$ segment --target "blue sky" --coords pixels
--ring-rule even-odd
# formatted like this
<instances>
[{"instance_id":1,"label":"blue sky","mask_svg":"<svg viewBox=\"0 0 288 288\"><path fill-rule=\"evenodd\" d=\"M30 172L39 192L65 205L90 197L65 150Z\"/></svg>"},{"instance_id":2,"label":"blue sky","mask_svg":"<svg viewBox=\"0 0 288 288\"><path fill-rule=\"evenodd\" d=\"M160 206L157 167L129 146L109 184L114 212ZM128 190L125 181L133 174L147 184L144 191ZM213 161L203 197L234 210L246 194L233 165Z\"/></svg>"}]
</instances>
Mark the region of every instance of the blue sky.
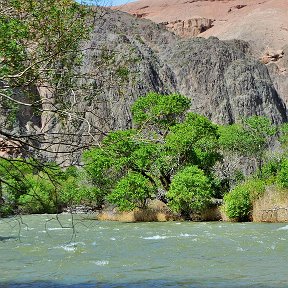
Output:
<instances>
[{"instance_id":1,"label":"blue sky","mask_svg":"<svg viewBox=\"0 0 288 288\"><path fill-rule=\"evenodd\" d=\"M137 0L93 0L93 1L91 0L91 2L92 4L93 2L99 4L97 5L109 6L113 6L126 4L130 2L134 2ZM88 0L75 0L78 2L84 2L89 3L90 1Z\"/></svg>"},{"instance_id":2,"label":"blue sky","mask_svg":"<svg viewBox=\"0 0 288 288\"><path fill-rule=\"evenodd\" d=\"M134 1L130 0L131 1L127 0L110 0L110 2L112 2L112 5L119 5L126 4L130 2L134 2L135 0ZM109 6L110 4L111 3L108 4Z\"/></svg>"}]
</instances>

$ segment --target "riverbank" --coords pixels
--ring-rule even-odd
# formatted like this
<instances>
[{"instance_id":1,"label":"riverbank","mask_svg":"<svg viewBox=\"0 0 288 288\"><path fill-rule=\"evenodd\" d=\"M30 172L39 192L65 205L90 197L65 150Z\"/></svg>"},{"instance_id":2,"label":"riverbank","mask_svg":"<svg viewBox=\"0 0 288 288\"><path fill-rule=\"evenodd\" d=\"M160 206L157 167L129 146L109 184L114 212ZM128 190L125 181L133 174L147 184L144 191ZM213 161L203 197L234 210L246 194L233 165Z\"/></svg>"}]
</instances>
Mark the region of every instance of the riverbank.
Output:
<instances>
[{"instance_id":1,"label":"riverbank","mask_svg":"<svg viewBox=\"0 0 288 288\"><path fill-rule=\"evenodd\" d=\"M138 222L155 222L178 221L185 221L185 219L178 214L173 213L166 204L158 200L155 200L150 203L146 209L136 209L130 212L120 211L116 208L110 207L96 212L96 219L100 221ZM288 223L288 194L283 192L283 190L277 190L271 188L266 191L262 197L254 201L250 220L253 222L284 223ZM200 213L190 214L190 220L195 222L204 221L212 221L235 222L238 220L234 219L229 219L225 213L222 201L215 201L207 208Z\"/></svg>"},{"instance_id":2,"label":"riverbank","mask_svg":"<svg viewBox=\"0 0 288 288\"><path fill-rule=\"evenodd\" d=\"M288 190L281 190L274 187L268 187L262 197L253 202L253 209L252 216L253 222L269 222L273 223L282 222L288 222Z\"/></svg>"},{"instance_id":3,"label":"riverbank","mask_svg":"<svg viewBox=\"0 0 288 288\"><path fill-rule=\"evenodd\" d=\"M151 200L146 209L141 209L137 208L132 211L120 211L116 206L107 206L100 210L96 210L92 207L83 205L78 205L66 208L59 214L89 215L89 218L101 221L130 222L130 223L139 222L156 222L179 221L186 221L186 219L179 214L173 213L169 207L166 204L159 200ZM284 223L288 223L288 194L286 190L281 190L271 187L259 198L254 201L250 219L251 222ZM238 222L237 219L229 219L227 216L221 199L215 199L211 205L200 213L195 213L190 215L189 221L200 222L211 221L234 222Z\"/></svg>"}]
</instances>

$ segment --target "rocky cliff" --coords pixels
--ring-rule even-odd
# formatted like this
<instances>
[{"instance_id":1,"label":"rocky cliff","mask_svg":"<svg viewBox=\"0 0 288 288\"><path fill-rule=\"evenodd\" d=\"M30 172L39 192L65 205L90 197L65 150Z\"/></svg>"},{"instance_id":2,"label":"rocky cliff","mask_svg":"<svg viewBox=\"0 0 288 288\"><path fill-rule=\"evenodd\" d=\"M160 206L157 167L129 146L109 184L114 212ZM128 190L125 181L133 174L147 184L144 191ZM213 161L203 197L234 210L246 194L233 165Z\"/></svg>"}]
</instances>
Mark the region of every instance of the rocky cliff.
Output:
<instances>
[{"instance_id":1,"label":"rocky cliff","mask_svg":"<svg viewBox=\"0 0 288 288\"><path fill-rule=\"evenodd\" d=\"M55 143L49 148L59 152L58 158L67 162L78 162L80 153L75 147L96 143L110 130L132 128L130 106L137 98L151 91L162 93L169 93L178 92L189 97L192 101L192 110L208 117L217 123L232 123L250 115L263 115L272 119L274 123L281 123L287 120L286 109L273 84L266 65L256 60L251 56L248 43L241 41L221 41L215 37L205 38L182 39L163 28L161 24L155 24L148 20L139 19L122 12L105 9L101 16L96 21L90 40L83 43L84 53L83 63L79 69L78 92L77 99L72 91L67 91L65 104L70 107L68 118L62 119L42 115L41 123L35 123L35 129L42 132L45 126L49 134L49 141ZM75 155L68 159L63 159L60 152L67 151L68 145ZM52 97L45 95L44 91L39 91L42 97ZM23 128L28 123L22 123ZM57 135L57 141L53 140Z\"/></svg>"},{"instance_id":2,"label":"rocky cliff","mask_svg":"<svg viewBox=\"0 0 288 288\"><path fill-rule=\"evenodd\" d=\"M261 59L268 66L271 61L275 64L268 67L270 73L274 84L278 92L284 101L288 104L288 67L286 63L276 56L279 51L284 51L288 41L288 0L228 0L224 1L218 0L196 0L186 1L172 0L168 1L162 0L140 0L116 8L134 15L141 13L141 17L152 20L156 23L167 23L166 27L175 33L183 37L192 37L196 35L207 38L215 36L221 40L230 40L234 39L243 40L249 43L252 54L256 60ZM201 23L205 18L211 22ZM203 19L196 23L194 19ZM187 25L189 22L194 24ZM282 57L288 57L283 54Z\"/></svg>"},{"instance_id":3,"label":"rocky cliff","mask_svg":"<svg viewBox=\"0 0 288 288\"><path fill-rule=\"evenodd\" d=\"M107 11L105 15L95 27L91 40L85 46L92 48L87 50L82 71L89 73L97 71L98 76L91 80L94 85L94 89L90 91L91 105L101 111L102 117L105 112L109 123L107 129L125 128L130 122L130 106L137 97L144 95L150 91L156 91L162 93L178 92L192 98L192 110L206 115L214 121L220 123L231 123L243 117L254 115L263 115L272 118L274 122L279 123L286 120L285 106L276 91L273 85L266 66L259 61L255 60L250 53L250 46L244 41L221 41L214 37L206 39L198 38L184 40L163 29L162 25L156 25L149 21L135 18L120 12ZM104 100L105 106L100 109L97 99ZM106 57L110 58L109 63L105 62ZM99 62L103 62L102 69Z\"/></svg>"}]
</instances>

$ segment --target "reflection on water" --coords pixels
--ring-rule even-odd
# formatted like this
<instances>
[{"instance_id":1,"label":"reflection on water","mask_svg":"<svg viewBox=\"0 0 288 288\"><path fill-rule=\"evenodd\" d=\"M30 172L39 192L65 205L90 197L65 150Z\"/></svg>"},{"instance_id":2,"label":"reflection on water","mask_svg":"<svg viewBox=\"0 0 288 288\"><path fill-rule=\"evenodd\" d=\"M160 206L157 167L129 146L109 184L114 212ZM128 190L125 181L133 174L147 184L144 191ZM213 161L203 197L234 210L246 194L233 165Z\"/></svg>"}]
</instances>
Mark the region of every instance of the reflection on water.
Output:
<instances>
[{"instance_id":1,"label":"reflection on water","mask_svg":"<svg viewBox=\"0 0 288 288\"><path fill-rule=\"evenodd\" d=\"M60 221L52 220L50 215L25 216L20 220L26 224L17 225L13 219L0 219L0 287L127 287L248 287L281 288L288 287L287 261L288 253L288 224L224 223L220 222L210 223L177 222L159 223L132 223L100 222L76 217L72 219L67 215L60 216Z\"/></svg>"}]
</instances>

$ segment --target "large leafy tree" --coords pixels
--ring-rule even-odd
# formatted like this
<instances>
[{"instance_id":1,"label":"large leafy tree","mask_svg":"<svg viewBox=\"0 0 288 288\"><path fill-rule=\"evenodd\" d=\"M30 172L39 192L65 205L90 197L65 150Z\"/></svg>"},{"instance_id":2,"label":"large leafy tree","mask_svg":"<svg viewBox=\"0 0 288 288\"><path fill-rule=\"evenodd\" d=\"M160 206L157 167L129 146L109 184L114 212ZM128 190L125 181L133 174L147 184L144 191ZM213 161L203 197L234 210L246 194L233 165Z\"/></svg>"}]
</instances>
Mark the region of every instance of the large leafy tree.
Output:
<instances>
[{"instance_id":1,"label":"large leafy tree","mask_svg":"<svg viewBox=\"0 0 288 288\"><path fill-rule=\"evenodd\" d=\"M31 85L35 85L39 88L43 87L57 90L55 95L59 97L61 91L67 84L71 89L71 83L66 82L72 80L74 65L81 60L80 45L80 41L87 38L90 30L86 17L90 10L72 0L49 0L41 1L25 0L21 1L17 0L1 0L0 29L1 29L0 40L1 49L0 56L0 79L2 84L1 91L2 100L10 100L15 103L30 106L42 103L36 103L27 98L18 101L15 96L15 89L21 89L22 92L29 93L29 96L35 96L31 90ZM39 99L43 101L46 99Z\"/></svg>"},{"instance_id":2,"label":"large leafy tree","mask_svg":"<svg viewBox=\"0 0 288 288\"><path fill-rule=\"evenodd\" d=\"M211 186L210 179L205 175L204 171L195 166L191 165L193 166L188 166L181 171L178 172L173 179L171 184L171 188L167 194L168 199L170 199L169 206L175 211L189 218L191 213L195 213L200 212L210 204L213 191Z\"/></svg>"},{"instance_id":3,"label":"large leafy tree","mask_svg":"<svg viewBox=\"0 0 288 288\"><path fill-rule=\"evenodd\" d=\"M88 6L82 5L73 0L46 0L42 1L32 0L0 0L0 107L3 114L1 119L0 140L7 146L10 140L27 154L33 150L33 156L38 151L44 150L48 152L53 152L52 146L61 143L61 137L50 131L55 121L65 125L65 119L77 119L81 117L72 109L73 103L68 99L72 98L76 101L81 88L77 80L80 76L78 68L82 60L82 42L89 37L93 21L93 17L97 16L96 10ZM62 144L67 146L71 143L66 140Z\"/></svg>"},{"instance_id":4,"label":"large leafy tree","mask_svg":"<svg viewBox=\"0 0 288 288\"><path fill-rule=\"evenodd\" d=\"M35 171L34 166L43 165L43 154L47 155L45 160L55 152L55 145L65 145L64 153L72 153L76 149L81 149L76 145L72 145L72 135L67 136L62 133L56 135L51 128L59 121L64 126L68 121L79 117L72 108L73 104L66 95L72 95L76 102L81 88L76 80L80 77L78 68L82 60L82 42L89 37L94 17L99 17L96 9L80 4L73 0L0 0L0 106L1 116L0 141L1 151L5 150L6 154L1 152L0 156L1 160L0 191L0 201L3 202L2 196L8 188L10 197L14 193L15 198L23 197L19 194L31 191L29 182L38 182L32 176ZM51 170L43 168L44 173L48 174L42 182L50 179L55 179ZM29 165L33 173L23 172L21 167ZM24 159L15 159L15 154L24 156ZM33 157L35 161L25 160L25 159ZM12 158L7 155L10 150ZM66 142L61 138L65 136ZM41 160L36 162L36 157Z\"/></svg>"},{"instance_id":5,"label":"large leafy tree","mask_svg":"<svg viewBox=\"0 0 288 288\"><path fill-rule=\"evenodd\" d=\"M99 147L88 150L84 154L85 168L90 176L93 184L98 187L102 194L102 201L109 200L125 209L130 209L136 205L131 195L139 194L139 201L137 205L142 207L147 202L142 199L144 194L147 199L157 197L157 191L169 191L173 177L187 165L197 165L205 177L210 177L213 165L221 158L217 150L218 133L217 127L204 117L187 111L190 105L189 99L178 94L166 95L151 93L145 97L141 97L133 104L132 111L135 128L129 130L110 132L103 140ZM152 189L144 190L145 185ZM136 190L137 182L139 186Z\"/></svg>"}]
</instances>

